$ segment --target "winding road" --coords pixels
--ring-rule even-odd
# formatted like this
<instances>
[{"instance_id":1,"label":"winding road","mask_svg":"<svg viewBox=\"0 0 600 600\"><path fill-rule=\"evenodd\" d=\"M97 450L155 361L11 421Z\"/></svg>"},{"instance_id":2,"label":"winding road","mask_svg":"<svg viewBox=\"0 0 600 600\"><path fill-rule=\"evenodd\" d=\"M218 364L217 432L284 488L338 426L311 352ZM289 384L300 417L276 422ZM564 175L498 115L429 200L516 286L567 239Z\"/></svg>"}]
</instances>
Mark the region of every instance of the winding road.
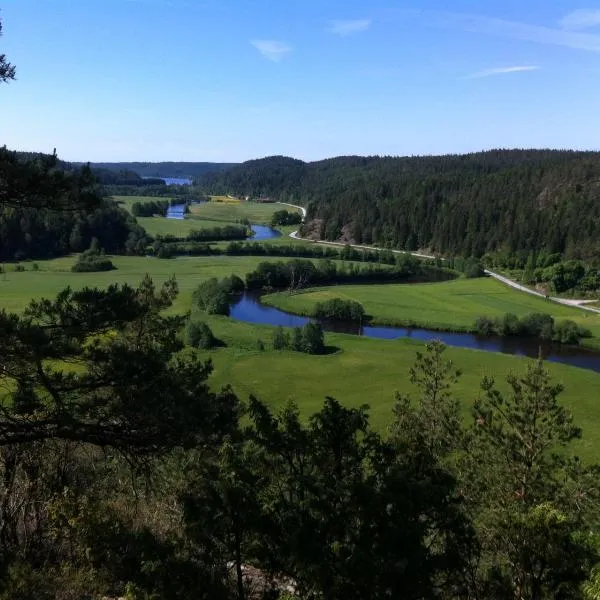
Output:
<instances>
[{"instance_id":1,"label":"winding road","mask_svg":"<svg viewBox=\"0 0 600 600\"><path fill-rule=\"evenodd\" d=\"M547 296L542 293L532 289L491 270L484 269L485 274L512 288L525 293L542 298L555 303L571 307L579 308L592 313L600 314L600 309L586 305L595 302L594 300L576 299L567 299L556 297ZM389 250L375 246L368 246L352 244L346 244L337 242L306 240L298 235L297 230L290 233L288 237L298 240L304 240L323 245L342 246L349 245L354 248L368 250ZM397 250L391 250L392 253L399 254L409 254L421 258L434 259L439 257L416 252ZM306 217L306 209L300 206L287 203L280 203L297 209L302 213L303 221Z\"/></svg>"}]
</instances>

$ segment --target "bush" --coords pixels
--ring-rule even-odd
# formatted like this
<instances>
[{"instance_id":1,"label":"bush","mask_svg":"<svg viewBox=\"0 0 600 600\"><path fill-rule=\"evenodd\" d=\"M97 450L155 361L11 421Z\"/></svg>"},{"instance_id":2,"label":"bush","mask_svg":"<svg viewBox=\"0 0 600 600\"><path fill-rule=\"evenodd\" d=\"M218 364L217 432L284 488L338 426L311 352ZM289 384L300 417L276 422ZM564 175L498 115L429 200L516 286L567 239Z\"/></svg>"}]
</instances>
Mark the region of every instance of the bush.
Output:
<instances>
[{"instance_id":1,"label":"bush","mask_svg":"<svg viewBox=\"0 0 600 600\"><path fill-rule=\"evenodd\" d=\"M245 290L245 286L244 282L241 278L236 275L231 275L221 280L220 284L224 291L229 294L234 294L241 293Z\"/></svg>"},{"instance_id":2,"label":"bush","mask_svg":"<svg viewBox=\"0 0 600 600\"><path fill-rule=\"evenodd\" d=\"M201 283L196 289L193 294L193 302L197 308L209 314L229 315L230 307L230 302L229 295L227 291L227 286L222 284L216 278L212 278Z\"/></svg>"},{"instance_id":3,"label":"bush","mask_svg":"<svg viewBox=\"0 0 600 600\"><path fill-rule=\"evenodd\" d=\"M104 251L98 249L98 241L94 237L91 247L80 255L76 263L72 266L71 271L74 272L97 272L108 271L116 269L111 260L104 255Z\"/></svg>"},{"instance_id":4,"label":"bush","mask_svg":"<svg viewBox=\"0 0 600 600\"><path fill-rule=\"evenodd\" d=\"M14 271L17 272L23 272L25 271L25 267L23 265L19 264L17 264L16 266L15 264Z\"/></svg>"},{"instance_id":5,"label":"bush","mask_svg":"<svg viewBox=\"0 0 600 600\"><path fill-rule=\"evenodd\" d=\"M196 321L189 319L186 325L184 338L186 344L195 348L207 350L216 346L217 341L208 325L201 321Z\"/></svg>"},{"instance_id":6,"label":"bush","mask_svg":"<svg viewBox=\"0 0 600 600\"><path fill-rule=\"evenodd\" d=\"M485 316L481 316L476 319L475 324L475 330L478 335L485 336L489 336L493 335L497 333L496 322L492 319Z\"/></svg>"},{"instance_id":7,"label":"bush","mask_svg":"<svg viewBox=\"0 0 600 600\"><path fill-rule=\"evenodd\" d=\"M531 313L523 318L521 321L521 328L524 336L536 337L543 340L551 340L553 336L553 331L554 321L551 316L543 313Z\"/></svg>"},{"instance_id":8,"label":"bush","mask_svg":"<svg viewBox=\"0 0 600 600\"><path fill-rule=\"evenodd\" d=\"M116 268L110 259L106 258L97 258L99 259L85 260L80 260L71 267L72 272L97 272L108 271L116 269Z\"/></svg>"},{"instance_id":9,"label":"bush","mask_svg":"<svg viewBox=\"0 0 600 600\"><path fill-rule=\"evenodd\" d=\"M325 354L325 349L323 329L319 323L309 322L302 329L302 336L303 340L302 347L302 351L309 354Z\"/></svg>"},{"instance_id":10,"label":"bush","mask_svg":"<svg viewBox=\"0 0 600 600\"><path fill-rule=\"evenodd\" d=\"M591 337L591 332L585 328L581 328L578 324L571 320L565 320L558 323L555 327L552 340L564 344L578 344L581 338L586 337Z\"/></svg>"},{"instance_id":11,"label":"bush","mask_svg":"<svg viewBox=\"0 0 600 600\"><path fill-rule=\"evenodd\" d=\"M345 300L338 298L333 299L317 303L315 310L315 317L325 319L333 319L345 321L363 321L365 314L363 306L359 302L351 300Z\"/></svg>"},{"instance_id":12,"label":"bush","mask_svg":"<svg viewBox=\"0 0 600 600\"><path fill-rule=\"evenodd\" d=\"M273 335L273 350L283 350L289 347L289 338L288 334L284 331L283 327L279 326L274 330Z\"/></svg>"},{"instance_id":13,"label":"bush","mask_svg":"<svg viewBox=\"0 0 600 600\"><path fill-rule=\"evenodd\" d=\"M506 313L502 319L500 325L499 330L501 335L508 336L516 336L521 334L522 325L518 317L514 314L510 313Z\"/></svg>"}]
</instances>

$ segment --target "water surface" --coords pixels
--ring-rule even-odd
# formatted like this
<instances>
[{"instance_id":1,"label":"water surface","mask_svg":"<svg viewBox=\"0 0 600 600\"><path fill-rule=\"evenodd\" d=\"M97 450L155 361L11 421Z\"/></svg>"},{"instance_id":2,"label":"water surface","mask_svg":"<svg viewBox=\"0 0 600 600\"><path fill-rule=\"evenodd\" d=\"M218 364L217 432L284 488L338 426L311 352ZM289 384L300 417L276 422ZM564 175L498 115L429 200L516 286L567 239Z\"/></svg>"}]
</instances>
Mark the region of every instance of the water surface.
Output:
<instances>
[{"instance_id":1,"label":"water surface","mask_svg":"<svg viewBox=\"0 0 600 600\"><path fill-rule=\"evenodd\" d=\"M425 342L437 339L449 346L538 358L540 351L544 359L555 362L600 372L600 354L577 347L558 345L527 338L511 337L485 337L464 333L443 332L420 328L371 326L345 322L313 319L320 322L325 331L350 334L389 340L401 338L409 338ZM261 304L259 300L259 294L247 292L235 300L231 307L231 317L245 322L287 327L301 327L312 319L306 317L291 314L274 307Z\"/></svg>"}]
</instances>

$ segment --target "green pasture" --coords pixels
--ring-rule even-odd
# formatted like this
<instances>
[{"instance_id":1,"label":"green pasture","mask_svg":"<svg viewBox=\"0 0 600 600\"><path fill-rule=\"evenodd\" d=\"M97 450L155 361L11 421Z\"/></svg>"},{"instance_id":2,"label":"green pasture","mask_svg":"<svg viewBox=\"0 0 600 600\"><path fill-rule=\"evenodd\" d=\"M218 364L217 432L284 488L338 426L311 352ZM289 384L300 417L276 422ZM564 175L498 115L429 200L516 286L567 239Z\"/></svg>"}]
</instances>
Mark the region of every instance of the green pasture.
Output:
<instances>
[{"instance_id":1,"label":"green pasture","mask_svg":"<svg viewBox=\"0 0 600 600\"><path fill-rule=\"evenodd\" d=\"M423 350L423 343L411 340L379 340L340 334L326 334L326 343L337 350L330 355L318 356L270 350L273 327L242 323L229 318L197 314L209 323L216 336L225 342L227 346L207 353L215 367L210 383L216 388L230 383L242 399L253 393L277 408L289 400L296 400L304 416L308 415L321 406L325 396L330 395L351 406L369 403L374 425L383 432L390 421L395 391L412 391L407 372L418 350ZM142 257L111 257L118 270L99 273L73 273L69 270L77 257L71 256L48 261L38 261L39 271L34 271L31 263L24 263L25 272L14 272L10 266L0 277L0 307L19 313L33 298L53 297L67 285L77 289L86 286L105 287L112 283L128 283L135 286L147 272L158 284L175 274L180 288L180 295L171 311L181 313L191 309L191 295L198 283L207 278L236 274L242 277L257 266L265 257L200 257L166 260ZM293 296L278 296L294 302L314 294L330 293L359 299L373 315L376 307L387 306L390 316L410 305L404 294L412 294L412 316L436 314L438 323L464 323L468 326L483 306L488 314L502 314L509 310L520 314L541 309L535 300L490 280L459 280L440 284L369 286L341 286ZM561 397L585 432L577 448L583 458L592 459L597 452L595 440L600 439L600 374L568 366L548 363L552 375L567 388ZM483 375L491 375L502 383L509 371L523 371L527 358L464 349L448 348L447 354L464 373L456 389L467 417L473 399L479 394L479 384ZM559 317L573 318L579 311L549 304ZM258 339L264 343L266 351L258 351Z\"/></svg>"},{"instance_id":2,"label":"green pasture","mask_svg":"<svg viewBox=\"0 0 600 600\"><path fill-rule=\"evenodd\" d=\"M365 403L370 405L371 422L381 431L385 431L391 420L395 391L414 392L408 371L415 359L416 352L423 349L423 343L407 339L381 340L342 334L325 334L326 343L337 348L337 352L323 356L314 356L288 351L270 351L273 327L236 322L226 317L204 317L217 337L228 346L209 353L214 365L212 383L216 388L230 383L241 399L253 394L277 408L291 400L297 403L303 415L308 416L321 407L326 396L333 396L347 405L357 407ZM575 447L582 457L591 461L597 457L600 428L600 374L555 363L546 364L555 381L565 386L561 401L572 411L577 424L583 427L583 438ZM502 391L508 389L505 379L509 372L523 372L530 359L509 355L449 347L445 354L464 372L454 391L462 403L464 417L468 419L473 401L480 393L480 382L485 375L494 377ZM257 350L257 339L262 340L268 350L262 352Z\"/></svg>"},{"instance_id":3,"label":"green pasture","mask_svg":"<svg viewBox=\"0 0 600 600\"><path fill-rule=\"evenodd\" d=\"M47 261L38 261L39 271L32 271L32 263L23 263L27 271L14 273L9 267L6 272L0 275L0 307L19 313L31 299L52 298L61 290L68 286L77 289L87 286L104 288L112 283L137 285L147 273L158 285L174 275L181 291L172 311L177 312L185 312L191 308L191 295L196 286L203 280L213 277L221 278L234 273L243 278L247 273L255 269L259 262L263 261L265 257L233 257L225 256L161 259L150 257L141 257L111 256L111 260L117 269L112 271L91 273L74 273L69 270L76 260L76 255Z\"/></svg>"},{"instance_id":4,"label":"green pasture","mask_svg":"<svg viewBox=\"0 0 600 600\"><path fill-rule=\"evenodd\" d=\"M263 297L263 302L293 313L312 315L317 302L335 297L359 301L376 324L389 325L421 326L444 330L463 331L472 331L475 319L482 315L496 317L511 313L521 316L534 312L551 314L555 320L570 319L591 330L595 337L581 341L587 345L600 348L600 316L580 309L565 306L517 291L491 278L466 279L462 278L446 282L419 284L364 285L336 286L310 289L297 294L277 293Z\"/></svg>"},{"instance_id":5,"label":"green pasture","mask_svg":"<svg viewBox=\"0 0 600 600\"><path fill-rule=\"evenodd\" d=\"M256 269L259 263L270 259L263 256L229 256L225 255L190 257L181 257L170 259L161 259L153 257L125 256L109 256L116 269L111 271L88 273L73 273L71 268L77 259L76 255L36 262L39 270L33 270L33 262L23 262L24 272L14 272L14 265L5 265L4 273L0 273L0 307L13 312L20 312L31 299L52 298L61 290L69 286L75 290L86 286L104 288L112 283L137 285L148 273L157 285L173 276L177 277L180 293L176 303L171 310L175 312L184 312L190 309L192 292L201 281L214 277L221 278L234 274L244 279L246 274ZM291 260L291 258L277 258L277 260Z\"/></svg>"},{"instance_id":6,"label":"green pasture","mask_svg":"<svg viewBox=\"0 0 600 600\"><path fill-rule=\"evenodd\" d=\"M235 202L208 202L190 206L191 211L188 218L197 218L217 221L232 222L237 222L243 219L248 219L251 223L258 224L269 224L274 213L279 210L285 209L289 211L296 209L276 203Z\"/></svg>"}]
</instances>

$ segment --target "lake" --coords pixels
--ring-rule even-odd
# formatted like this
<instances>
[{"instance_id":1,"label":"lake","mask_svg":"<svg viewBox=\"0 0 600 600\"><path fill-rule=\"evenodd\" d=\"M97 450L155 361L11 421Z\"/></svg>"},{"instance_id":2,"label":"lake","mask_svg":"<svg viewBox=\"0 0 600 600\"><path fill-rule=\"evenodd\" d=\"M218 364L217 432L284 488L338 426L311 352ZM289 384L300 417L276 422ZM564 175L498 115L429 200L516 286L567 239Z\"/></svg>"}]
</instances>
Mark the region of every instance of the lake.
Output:
<instances>
[{"instance_id":1,"label":"lake","mask_svg":"<svg viewBox=\"0 0 600 600\"><path fill-rule=\"evenodd\" d=\"M276 308L259 303L260 294L247 292L232 302L230 316L235 319L255 324L263 324L286 327L296 327L303 326L311 320L319 321L325 331L350 334L390 340L401 338L408 338L426 342L437 339L450 346L538 358L540 351L545 360L574 366L600 372L600 354L577 347L557 345L528 338L510 337L483 337L471 334L434 331L422 328L362 326L356 323L352 323L315 319L291 314Z\"/></svg>"}]
</instances>

